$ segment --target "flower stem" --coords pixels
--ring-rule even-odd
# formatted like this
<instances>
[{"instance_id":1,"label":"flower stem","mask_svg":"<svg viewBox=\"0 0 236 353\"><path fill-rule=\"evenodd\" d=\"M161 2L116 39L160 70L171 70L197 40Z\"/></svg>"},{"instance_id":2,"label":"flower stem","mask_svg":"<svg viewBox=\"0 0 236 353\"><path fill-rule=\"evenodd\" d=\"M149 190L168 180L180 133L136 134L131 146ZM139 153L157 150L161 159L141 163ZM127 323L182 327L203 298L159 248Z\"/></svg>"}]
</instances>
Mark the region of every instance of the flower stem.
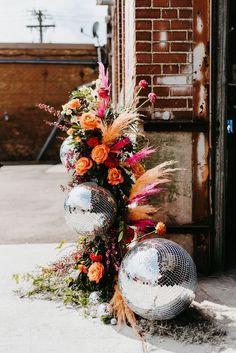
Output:
<instances>
[{"instance_id":1,"label":"flower stem","mask_svg":"<svg viewBox=\"0 0 236 353\"><path fill-rule=\"evenodd\" d=\"M128 245L134 242L143 238L147 236L155 233L155 231L153 231L148 233L147 233L134 239L129 243L126 245Z\"/></svg>"}]
</instances>

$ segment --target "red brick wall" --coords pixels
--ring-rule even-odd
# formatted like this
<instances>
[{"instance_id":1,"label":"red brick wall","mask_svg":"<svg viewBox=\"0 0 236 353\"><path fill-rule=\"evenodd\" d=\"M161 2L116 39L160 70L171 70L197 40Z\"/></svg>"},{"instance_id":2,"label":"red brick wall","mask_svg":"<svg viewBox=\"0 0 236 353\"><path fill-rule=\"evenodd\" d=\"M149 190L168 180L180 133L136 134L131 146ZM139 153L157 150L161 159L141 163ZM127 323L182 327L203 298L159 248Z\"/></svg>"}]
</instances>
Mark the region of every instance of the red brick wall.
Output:
<instances>
[{"instance_id":1,"label":"red brick wall","mask_svg":"<svg viewBox=\"0 0 236 353\"><path fill-rule=\"evenodd\" d=\"M67 65L63 64L38 64L0 63L0 135L0 161L18 161L35 160L52 128L44 123L44 120L56 120L45 112L38 109L35 104L44 103L53 106L60 111L62 106L68 99L70 92L80 85L96 79L97 73L95 69L90 66L74 64ZM8 45L0 44L0 59L7 59L50 59L59 60L63 59L92 60L96 61L97 59L95 47L91 45L52 45L42 44ZM54 144L50 147L44 158L47 160L57 160L61 141L55 140ZM9 120L3 119L6 111L9 116Z\"/></svg>"},{"instance_id":2,"label":"red brick wall","mask_svg":"<svg viewBox=\"0 0 236 353\"><path fill-rule=\"evenodd\" d=\"M163 113L166 111L164 118L192 118L192 57L193 9L192 0L136 0L136 49L137 55L136 78L137 82L141 79L145 78L151 85L151 90L157 94L158 98L156 105L156 111L154 112L147 108L147 114L153 118L163 118Z\"/></svg>"},{"instance_id":3,"label":"red brick wall","mask_svg":"<svg viewBox=\"0 0 236 353\"><path fill-rule=\"evenodd\" d=\"M147 106L144 110L147 118L162 119L164 113L164 118L177 119L185 119L192 118L193 112L193 0L117 0L116 4L113 8L113 14L112 21L116 26L113 32L113 53L116 58L113 62L116 71L113 77L113 84L117 86L114 92L114 99L121 102L126 101L130 93L130 82L133 78L137 82L141 79L146 79L150 85L150 90L154 91L158 96L158 100L155 111ZM134 31L135 35L132 41L132 31ZM125 13L121 12L125 6ZM132 11L134 19L132 22ZM124 39L128 36L128 40ZM123 87L127 87L126 91Z\"/></svg>"}]
</instances>

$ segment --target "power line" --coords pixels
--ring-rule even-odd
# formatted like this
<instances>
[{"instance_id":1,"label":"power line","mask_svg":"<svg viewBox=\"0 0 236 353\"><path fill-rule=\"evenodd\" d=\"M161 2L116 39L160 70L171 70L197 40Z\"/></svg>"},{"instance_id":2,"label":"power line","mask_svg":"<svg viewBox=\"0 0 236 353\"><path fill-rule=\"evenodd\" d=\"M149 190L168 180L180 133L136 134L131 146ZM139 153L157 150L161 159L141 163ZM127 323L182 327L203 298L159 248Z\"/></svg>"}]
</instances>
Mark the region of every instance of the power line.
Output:
<instances>
[{"instance_id":1,"label":"power line","mask_svg":"<svg viewBox=\"0 0 236 353\"><path fill-rule=\"evenodd\" d=\"M43 20L47 18L43 11L39 10L38 11L34 10L33 9L32 15L37 18L39 24L37 25L28 25L25 27L32 29L37 29L39 30L40 38L40 43L43 43L43 32L49 28L54 28L56 27L55 24L45 25L43 24Z\"/></svg>"}]
</instances>

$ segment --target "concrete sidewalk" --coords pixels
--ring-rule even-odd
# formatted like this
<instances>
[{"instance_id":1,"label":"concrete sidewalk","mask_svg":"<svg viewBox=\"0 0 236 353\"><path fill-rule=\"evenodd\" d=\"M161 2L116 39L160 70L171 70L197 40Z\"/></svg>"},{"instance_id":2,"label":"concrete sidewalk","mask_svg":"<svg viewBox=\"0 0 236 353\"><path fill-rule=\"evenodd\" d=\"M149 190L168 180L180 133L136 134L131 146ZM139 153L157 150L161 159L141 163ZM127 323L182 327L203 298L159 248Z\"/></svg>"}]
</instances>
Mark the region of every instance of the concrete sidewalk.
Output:
<instances>
[{"instance_id":1,"label":"concrete sidewalk","mask_svg":"<svg viewBox=\"0 0 236 353\"><path fill-rule=\"evenodd\" d=\"M0 245L0 289L0 353L142 353L141 343L135 338L132 330L126 327L118 332L116 327L103 325L98 319L85 319L78 311L66 308L60 303L30 299L21 299L12 292L18 287L11 279L12 274L30 272L38 265L44 265L53 260L57 254L56 246L62 239L74 242L75 234L71 232L65 223L63 207L65 193L61 192L59 186L68 182L64 167L60 165L53 166L47 165L28 165L26 166L5 166L0 169ZM148 345L148 353L232 353L236 351L236 274L229 274L221 277L209 277L205 279L201 279L197 294L197 301L203 302L203 306L212 308L217 316L218 320L225 323L228 334L226 341L219 346L203 345L190 345L179 343L170 339L154 337Z\"/></svg>"},{"instance_id":2,"label":"concrete sidewalk","mask_svg":"<svg viewBox=\"0 0 236 353\"><path fill-rule=\"evenodd\" d=\"M17 165L15 166L5 166L0 169L0 244L19 243L42 243L59 242L63 239L70 241L74 241L75 235L67 226L64 219L64 211L63 207L66 194L60 190L60 184L67 185L67 176L65 168L61 165Z\"/></svg>"},{"instance_id":3,"label":"concrete sidewalk","mask_svg":"<svg viewBox=\"0 0 236 353\"><path fill-rule=\"evenodd\" d=\"M77 310L65 308L62 304L42 300L30 299L21 299L12 292L18 287L11 279L12 273L22 273L32 271L36 265L43 265L53 260L58 252L55 250L56 244L24 244L19 245L0 245L0 276L1 280L0 293L0 353L104 353L142 353L141 343L135 338L131 329L126 327L118 332L116 327L103 325L98 319L85 318ZM234 275L200 279L197 298L203 302L203 306L213 309L219 320L225 322L228 335L225 342L218 346L212 346L208 344L196 345L183 344L172 340L155 337L148 344L148 353L231 353L236 352L236 284Z\"/></svg>"}]
</instances>

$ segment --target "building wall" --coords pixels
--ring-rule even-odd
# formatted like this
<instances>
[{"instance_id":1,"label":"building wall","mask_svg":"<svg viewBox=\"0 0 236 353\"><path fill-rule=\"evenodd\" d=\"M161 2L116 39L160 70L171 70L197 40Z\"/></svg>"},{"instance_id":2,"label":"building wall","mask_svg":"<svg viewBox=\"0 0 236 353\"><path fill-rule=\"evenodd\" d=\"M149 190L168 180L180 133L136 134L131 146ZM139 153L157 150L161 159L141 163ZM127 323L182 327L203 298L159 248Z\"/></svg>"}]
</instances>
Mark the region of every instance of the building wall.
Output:
<instances>
[{"instance_id":1,"label":"building wall","mask_svg":"<svg viewBox=\"0 0 236 353\"><path fill-rule=\"evenodd\" d=\"M14 44L8 45L1 44L0 47L0 122L0 161L18 161L35 160L52 128L45 124L44 120L50 120L54 122L55 118L37 108L35 104L44 103L54 107L59 111L62 105L68 100L69 93L78 86L96 79L95 66L90 64L83 65L79 62L91 62L96 63L97 59L95 47L91 45L68 45L38 44ZM58 160L58 151L61 141L56 139L44 157L47 160ZM40 60L53 60L54 63L39 63ZM5 120L6 112L9 119Z\"/></svg>"},{"instance_id":2,"label":"building wall","mask_svg":"<svg viewBox=\"0 0 236 353\"><path fill-rule=\"evenodd\" d=\"M209 146L211 142L209 138L210 121L209 106L209 98L210 64L209 60L210 24L209 0L116 0L112 10L112 23L116 23L116 29L113 33L113 84L115 88L113 92L115 101L122 104L129 101L133 91L133 87L142 79L148 80L149 86L144 95L153 90L157 95L158 99L154 108L148 104L140 111L143 115L145 133L151 145L158 146L158 151L148 163L149 167L161 162L172 159L177 160L182 171L176 173L176 181L165 195L153 201L161 207L160 212L156 215L157 219L163 219L169 226L170 236L184 245L194 257L198 265L199 270L206 272L209 267L211 234L209 230L211 211L209 160ZM124 57L126 65L117 65L120 56ZM126 8L123 18L120 14L122 8ZM124 39L122 46L121 35ZM143 102L144 96L139 101Z\"/></svg>"}]
</instances>

